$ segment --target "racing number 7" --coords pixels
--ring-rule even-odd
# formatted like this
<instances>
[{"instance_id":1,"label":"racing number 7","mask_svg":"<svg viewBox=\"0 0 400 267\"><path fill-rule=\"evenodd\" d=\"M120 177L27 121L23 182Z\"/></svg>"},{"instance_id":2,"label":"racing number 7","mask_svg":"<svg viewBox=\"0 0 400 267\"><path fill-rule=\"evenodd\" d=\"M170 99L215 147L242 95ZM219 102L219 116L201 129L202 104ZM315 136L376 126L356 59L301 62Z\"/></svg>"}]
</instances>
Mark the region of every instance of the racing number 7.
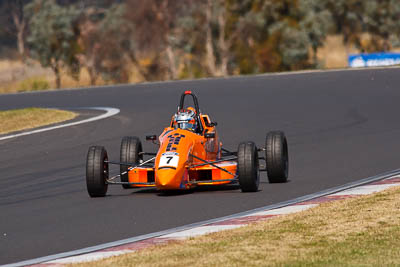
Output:
<instances>
[{"instance_id":1,"label":"racing number 7","mask_svg":"<svg viewBox=\"0 0 400 267\"><path fill-rule=\"evenodd\" d=\"M174 158L171 156L166 157L168 158L168 160L166 164L167 164L171 163L169 162Z\"/></svg>"}]
</instances>

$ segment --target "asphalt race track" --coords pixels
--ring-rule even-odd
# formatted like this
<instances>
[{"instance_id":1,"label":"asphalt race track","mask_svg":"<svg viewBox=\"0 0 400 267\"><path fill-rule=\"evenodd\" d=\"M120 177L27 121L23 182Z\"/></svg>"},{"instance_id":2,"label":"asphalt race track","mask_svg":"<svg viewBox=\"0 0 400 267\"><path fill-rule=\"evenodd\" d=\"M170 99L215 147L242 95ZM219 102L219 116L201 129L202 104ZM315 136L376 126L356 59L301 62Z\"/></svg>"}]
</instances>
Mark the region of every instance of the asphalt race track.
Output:
<instances>
[{"instance_id":1,"label":"asphalt race track","mask_svg":"<svg viewBox=\"0 0 400 267\"><path fill-rule=\"evenodd\" d=\"M60 108L109 107L119 108L121 113L108 119L8 140L0 141L0 264L10 263L91 246L231 214L279 202L399 168L400 134L400 68L386 69L324 72L282 75L253 76L222 79L143 84L52 92L0 95L0 109L31 107L56 107ZM180 94L187 89L193 90L198 95L201 110L218 123L218 129L225 148L236 150L239 141L253 140L260 146L264 145L265 134L271 130L284 130L288 138L290 158L290 181L285 184L267 184L266 174L262 176L261 190L256 193L242 193L235 187L217 191L198 190L190 193L164 196L148 190L124 190L119 186L109 187L108 197L92 199L87 194L85 180L85 163L87 150L90 145L102 145L107 148L110 159L118 160L121 137L128 135L140 136L146 151L155 151L157 147L144 141L145 134L159 134L168 123L178 104ZM99 111L81 110L83 117L98 115Z\"/></svg>"}]
</instances>

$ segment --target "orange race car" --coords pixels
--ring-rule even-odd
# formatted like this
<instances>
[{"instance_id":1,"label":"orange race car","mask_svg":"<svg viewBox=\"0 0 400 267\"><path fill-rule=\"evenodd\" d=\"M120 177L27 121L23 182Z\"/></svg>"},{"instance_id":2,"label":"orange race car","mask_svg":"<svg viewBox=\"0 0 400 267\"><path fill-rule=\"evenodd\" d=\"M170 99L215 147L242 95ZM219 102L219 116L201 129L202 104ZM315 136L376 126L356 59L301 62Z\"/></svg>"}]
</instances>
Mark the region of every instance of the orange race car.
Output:
<instances>
[{"instance_id":1,"label":"orange race car","mask_svg":"<svg viewBox=\"0 0 400 267\"><path fill-rule=\"evenodd\" d=\"M158 146L158 153L152 153L143 152L141 142L138 137L124 137L121 142L120 155L120 162L109 161L106 149L101 146L93 146L89 148L87 156L86 175L87 189L90 197L102 197L106 195L109 184L120 184L124 188L137 188L152 187L162 191L191 189L197 186L208 185L222 185L239 183L242 192L258 192L260 177L260 171L267 171L269 182L274 183L286 182L288 177L288 150L286 137L283 132L276 131L267 133L265 147L258 150L254 142L243 142L239 144L237 152L232 152L223 148L216 129L217 123L211 121L210 117L200 111L197 98L191 91L185 91L181 97L177 113L172 117L171 122L164 130L158 138L154 135L146 136L146 140L151 141ZM109 178L109 164L116 164L120 166L120 173ZM188 95L193 98L194 107L185 107L185 99ZM264 160L267 165L264 169L259 169L259 160ZM258 157L261 151L265 151L265 157Z\"/></svg>"}]
</instances>

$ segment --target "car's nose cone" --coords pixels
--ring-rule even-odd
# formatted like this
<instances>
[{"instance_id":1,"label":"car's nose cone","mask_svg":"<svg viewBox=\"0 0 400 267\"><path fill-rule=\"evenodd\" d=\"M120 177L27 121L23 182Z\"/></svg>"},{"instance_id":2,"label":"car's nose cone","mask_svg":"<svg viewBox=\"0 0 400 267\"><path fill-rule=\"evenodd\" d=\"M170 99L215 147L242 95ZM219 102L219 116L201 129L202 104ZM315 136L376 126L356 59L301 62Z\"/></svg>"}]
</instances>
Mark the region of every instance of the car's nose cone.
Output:
<instances>
[{"instance_id":1,"label":"car's nose cone","mask_svg":"<svg viewBox=\"0 0 400 267\"><path fill-rule=\"evenodd\" d=\"M156 185L156 188L161 190L176 189L180 189L181 187L183 177L183 173L181 170L173 169L167 169L163 168L165 169L160 169L156 170L156 177L155 181Z\"/></svg>"}]
</instances>

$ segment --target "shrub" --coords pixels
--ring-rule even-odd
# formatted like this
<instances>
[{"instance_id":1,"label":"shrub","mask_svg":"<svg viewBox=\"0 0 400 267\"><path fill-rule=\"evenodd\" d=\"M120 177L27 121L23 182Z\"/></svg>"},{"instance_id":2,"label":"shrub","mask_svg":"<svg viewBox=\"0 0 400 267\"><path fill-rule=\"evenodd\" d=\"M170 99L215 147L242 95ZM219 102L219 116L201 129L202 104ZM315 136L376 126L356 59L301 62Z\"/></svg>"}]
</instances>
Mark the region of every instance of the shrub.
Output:
<instances>
[{"instance_id":1,"label":"shrub","mask_svg":"<svg viewBox=\"0 0 400 267\"><path fill-rule=\"evenodd\" d=\"M44 78L39 77L35 77L33 78L29 78L24 80L19 83L17 91L19 92L26 91L32 91L45 90L50 89L50 85L48 81Z\"/></svg>"}]
</instances>

